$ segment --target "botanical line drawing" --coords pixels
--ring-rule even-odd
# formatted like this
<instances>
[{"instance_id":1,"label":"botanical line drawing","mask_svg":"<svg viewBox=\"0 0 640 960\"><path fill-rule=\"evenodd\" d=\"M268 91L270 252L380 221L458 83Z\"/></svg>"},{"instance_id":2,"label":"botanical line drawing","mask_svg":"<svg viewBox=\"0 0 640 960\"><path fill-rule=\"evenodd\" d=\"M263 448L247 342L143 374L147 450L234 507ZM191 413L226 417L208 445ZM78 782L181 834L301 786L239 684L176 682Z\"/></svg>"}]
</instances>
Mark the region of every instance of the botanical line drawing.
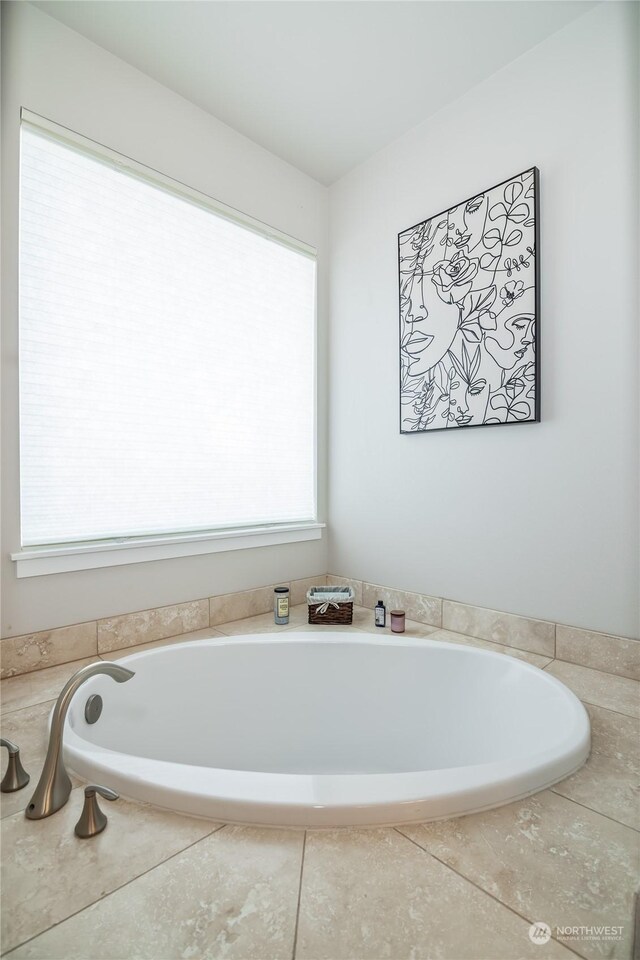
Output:
<instances>
[{"instance_id":1,"label":"botanical line drawing","mask_svg":"<svg viewBox=\"0 0 640 960\"><path fill-rule=\"evenodd\" d=\"M405 433L483 425L531 422L539 420L539 397L537 345L538 307L538 170L534 167L398 234L400 317L400 431Z\"/></svg>"}]
</instances>

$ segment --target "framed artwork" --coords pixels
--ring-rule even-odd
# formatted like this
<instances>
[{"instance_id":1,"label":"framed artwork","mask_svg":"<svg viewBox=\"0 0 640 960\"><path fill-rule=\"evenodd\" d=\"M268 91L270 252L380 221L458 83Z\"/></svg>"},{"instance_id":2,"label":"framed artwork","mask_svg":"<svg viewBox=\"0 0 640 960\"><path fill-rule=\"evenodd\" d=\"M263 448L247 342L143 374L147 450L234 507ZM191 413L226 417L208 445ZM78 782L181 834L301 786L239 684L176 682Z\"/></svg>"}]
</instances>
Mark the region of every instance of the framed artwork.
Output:
<instances>
[{"instance_id":1,"label":"framed artwork","mask_svg":"<svg viewBox=\"0 0 640 960\"><path fill-rule=\"evenodd\" d=\"M533 167L399 233L398 239L400 328L400 433L411 433L476 426L521 424L540 421L539 357L539 171Z\"/></svg>"}]
</instances>

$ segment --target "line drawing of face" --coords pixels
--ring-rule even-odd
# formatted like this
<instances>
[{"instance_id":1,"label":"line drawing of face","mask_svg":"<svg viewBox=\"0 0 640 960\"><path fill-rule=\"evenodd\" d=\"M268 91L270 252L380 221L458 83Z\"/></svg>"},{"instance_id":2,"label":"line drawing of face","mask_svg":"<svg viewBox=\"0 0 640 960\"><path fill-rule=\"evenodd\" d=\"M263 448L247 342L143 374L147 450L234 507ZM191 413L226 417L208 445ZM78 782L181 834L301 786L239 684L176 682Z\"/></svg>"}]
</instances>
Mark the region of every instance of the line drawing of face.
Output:
<instances>
[{"instance_id":1,"label":"line drawing of face","mask_svg":"<svg viewBox=\"0 0 640 960\"><path fill-rule=\"evenodd\" d=\"M457 379L460 385L456 388L452 388L450 396L451 397L450 412L455 418L458 425L465 425L472 421L472 416L469 411L469 396L467 384Z\"/></svg>"},{"instance_id":2,"label":"line drawing of face","mask_svg":"<svg viewBox=\"0 0 640 960\"><path fill-rule=\"evenodd\" d=\"M512 313L501 316L502 323L499 323L496 330L486 334L485 339L485 344L487 351L499 366L506 370L511 369L524 358L534 340L535 334L535 319L532 313L513 311Z\"/></svg>"},{"instance_id":3,"label":"line drawing of face","mask_svg":"<svg viewBox=\"0 0 640 960\"><path fill-rule=\"evenodd\" d=\"M450 412L455 418L459 425L466 425L473 422L481 422L485 411L489 389L489 385L484 377L476 381L473 390L459 375L455 375L453 382L458 385L451 387L450 396Z\"/></svg>"},{"instance_id":4,"label":"line drawing of face","mask_svg":"<svg viewBox=\"0 0 640 960\"><path fill-rule=\"evenodd\" d=\"M424 374L439 363L446 353L454 339L458 325L460 310L456 302L447 303L437 296L432 297L429 307L425 306L424 279L416 292L415 317L421 319L413 321L417 324L405 345L405 350L409 357L410 373L412 377Z\"/></svg>"}]
</instances>

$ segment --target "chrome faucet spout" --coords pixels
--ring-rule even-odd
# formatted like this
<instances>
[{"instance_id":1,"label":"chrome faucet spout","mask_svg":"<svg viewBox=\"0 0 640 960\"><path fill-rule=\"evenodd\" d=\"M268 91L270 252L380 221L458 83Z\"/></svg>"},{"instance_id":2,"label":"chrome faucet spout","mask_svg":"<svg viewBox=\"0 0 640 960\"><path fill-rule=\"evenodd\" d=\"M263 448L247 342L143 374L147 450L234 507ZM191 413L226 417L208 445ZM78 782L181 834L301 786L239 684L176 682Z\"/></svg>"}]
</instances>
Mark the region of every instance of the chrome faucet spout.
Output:
<instances>
[{"instance_id":1,"label":"chrome faucet spout","mask_svg":"<svg viewBox=\"0 0 640 960\"><path fill-rule=\"evenodd\" d=\"M71 790L71 782L64 765L62 750L62 743L65 720L70 703L78 688L87 680L95 675L106 674L121 683L134 677L134 672L118 664L109 662L101 662L84 666L74 674L64 686L58 698L52 715L48 749L42 772L36 789L25 811L25 816L29 819L41 819L49 816L66 804Z\"/></svg>"}]
</instances>

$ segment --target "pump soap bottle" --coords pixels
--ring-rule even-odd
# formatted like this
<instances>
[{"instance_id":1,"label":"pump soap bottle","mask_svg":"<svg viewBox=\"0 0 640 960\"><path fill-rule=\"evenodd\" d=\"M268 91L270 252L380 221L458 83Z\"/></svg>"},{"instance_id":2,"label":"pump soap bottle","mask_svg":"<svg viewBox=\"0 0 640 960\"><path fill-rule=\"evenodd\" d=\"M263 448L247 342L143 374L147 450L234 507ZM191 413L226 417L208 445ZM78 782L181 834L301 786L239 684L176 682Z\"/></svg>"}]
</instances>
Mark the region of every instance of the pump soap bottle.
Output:
<instances>
[{"instance_id":1,"label":"pump soap bottle","mask_svg":"<svg viewBox=\"0 0 640 960\"><path fill-rule=\"evenodd\" d=\"M375 609L375 618L374 622L376 627L384 628L386 625L386 608L382 600L378 600Z\"/></svg>"}]
</instances>

